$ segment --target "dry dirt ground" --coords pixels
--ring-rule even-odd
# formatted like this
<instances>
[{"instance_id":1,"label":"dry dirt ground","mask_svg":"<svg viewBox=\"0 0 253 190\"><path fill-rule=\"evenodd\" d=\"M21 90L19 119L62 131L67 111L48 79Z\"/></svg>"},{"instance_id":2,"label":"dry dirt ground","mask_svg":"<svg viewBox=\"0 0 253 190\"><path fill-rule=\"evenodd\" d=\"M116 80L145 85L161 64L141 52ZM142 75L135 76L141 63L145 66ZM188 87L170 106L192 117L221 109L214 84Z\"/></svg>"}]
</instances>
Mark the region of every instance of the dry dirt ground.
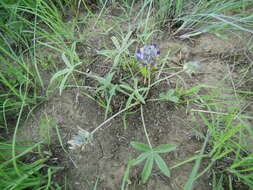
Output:
<instances>
[{"instance_id":1,"label":"dry dirt ground","mask_svg":"<svg viewBox=\"0 0 253 190\"><path fill-rule=\"evenodd\" d=\"M92 183L93 185L98 177L98 185L97 189L112 190L120 189L125 169L129 160L137 157L141 153L131 148L130 141L138 141L143 143L147 143L142 125L140 109L136 108L130 111L134 112L127 116L128 127L124 129L121 115L114 119L107 124L95 134L93 143L86 146L83 151L70 151L68 154L64 152L59 142L53 125L57 125L59 129L64 147L68 149L67 141L71 139L78 131L78 127L91 131L103 122L104 114L104 109L100 107L97 103L73 88L65 90L61 97L57 92L45 103L37 108L20 129L19 134L19 139L34 140L36 143L41 138L47 136L46 130L51 137L49 149L52 154L48 163L64 167L55 176L61 184L66 184L68 190L84 190L92 189ZM201 65L204 69L190 77L187 73L163 82L151 90L149 98L158 98L161 92L165 92L171 88L175 88L180 80L183 88L188 89L199 84L206 84L217 85L223 88L232 88L231 79L237 78L237 73L233 71L231 64L235 64L231 57L242 54L243 43L235 40L226 40L220 39L211 34L205 34L191 41L182 41L170 39L162 39L156 43L163 53L165 53L174 47L174 52L167 64L175 63L182 64L191 61L199 61ZM172 166L188 158L197 154L200 150L203 143L203 139L198 139L192 129L196 126L196 122L200 123L201 130L205 131L205 125L198 121L193 121L191 109L198 106L194 103L177 105L166 101L160 102L148 102L144 106L144 116L147 129L152 145L173 144L177 145L177 150L167 154L162 155L168 165ZM140 181L140 175L143 165L138 165L131 170L130 177L132 184L127 187L131 190L182 190L193 168L194 162L191 162L171 170L172 176L168 178L161 174L157 167L154 168L150 179L146 185L142 185ZM195 190L211 190L211 178L208 173L195 181ZM54 121L52 125L47 124L42 127L41 120L49 120ZM100 67L96 65L91 65L89 70L99 71ZM204 168L208 160L204 160L200 169ZM161 77L167 75L166 73L161 73Z\"/></svg>"}]
</instances>

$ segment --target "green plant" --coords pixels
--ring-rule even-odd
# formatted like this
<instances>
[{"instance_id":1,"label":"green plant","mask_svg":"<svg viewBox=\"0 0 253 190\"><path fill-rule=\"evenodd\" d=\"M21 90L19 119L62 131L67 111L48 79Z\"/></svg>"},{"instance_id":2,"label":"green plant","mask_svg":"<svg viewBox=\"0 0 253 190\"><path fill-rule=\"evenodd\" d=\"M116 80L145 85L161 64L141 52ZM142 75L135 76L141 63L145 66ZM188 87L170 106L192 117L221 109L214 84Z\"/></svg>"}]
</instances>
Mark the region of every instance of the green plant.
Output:
<instances>
[{"instance_id":1,"label":"green plant","mask_svg":"<svg viewBox=\"0 0 253 190\"><path fill-rule=\"evenodd\" d=\"M167 93L161 93L160 96L161 101L162 100L166 100L171 101L175 103L178 103L179 102L179 98L175 95L175 90L173 89L169 89Z\"/></svg>"},{"instance_id":2,"label":"green plant","mask_svg":"<svg viewBox=\"0 0 253 190\"><path fill-rule=\"evenodd\" d=\"M208 165L201 173L197 174L196 170L194 175L189 182L189 183L193 184L194 181L208 171L212 170L214 181L225 180L226 182L222 186L226 185L233 189L233 180L236 179L251 188L252 188L252 175L250 171L252 170L252 155L247 150L248 136L253 134L251 129L243 119L242 120L243 116L238 108L236 108L229 113L223 114L217 112L207 111L212 115L211 119L208 119L206 114L200 112L198 113L201 119L207 127L209 132L209 136L208 145L210 150L204 155L211 160ZM223 169L219 170L219 175L216 174L217 170L215 165L219 165L219 168ZM218 183L219 188L221 188L220 182ZM209 110L210 108L215 106L208 106ZM227 163L226 166L222 164Z\"/></svg>"},{"instance_id":3,"label":"green plant","mask_svg":"<svg viewBox=\"0 0 253 190\"><path fill-rule=\"evenodd\" d=\"M63 55L62 53L62 58L66 66L67 67L62 70L61 70L54 74L50 81L50 85L52 85L55 80L61 77L62 77L62 79L59 86L59 94L61 95L66 85L66 83L70 75L75 76L72 75L75 70L76 67L82 64L82 62L74 63L73 64L74 60L73 58L69 60L64 53Z\"/></svg>"},{"instance_id":4,"label":"green plant","mask_svg":"<svg viewBox=\"0 0 253 190\"><path fill-rule=\"evenodd\" d=\"M163 153L167 153L172 151L176 149L176 145L166 144L168 145L161 145L154 148L152 146L146 130L146 127L143 114L143 108L141 104L141 115L143 126L144 131L149 145L138 142L131 142L131 144L134 148L143 152L135 159L129 161L128 165L123 178L123 182L121 188L123 190L125 189L125 185L127 181L130 183L129 178L128 180L130 169L130 168L146 160L144 167L141 174L141 178L143 183L146 183L150 175L151 175L154 162L155 162L163 174L167 176L168 177L170 177L170 171L166 163L159 154Z\"/></svg>"},{"instance_id":5,"label":"green plant","mask_svg":"<svg viewBox=\"0 0 253 190\"><path fill-rule=\"evenodd\" d=\"M220 37L225 38L227 37L221 31L228 30L226 31L233 30L241 30L247 32L252 33L250 24L253 18L252 15L245 10L245 7L249 7L252 5L252 1L247 1L224 0L220 1L214 0L209 1L207 0L199 0L195 5L193 9L187 9L191 11L184 14L180 16L175 18L175 22L182 22L182 25L176 30L175 34L187 28L191 28L193 30L181 35L181 38L188 38L194 36L199 35L205 32L210 32ZM232 16L225 15L230 11L238 11L241 12Z\"/></svg>"},{"instance_id":6,"label":"green plant","mask_svg":"<svg viewBox=\"0 0 253 190\"><path fill-rule=\"evenodd\" d=\"M131 35L132 35L132 31L129 31L126 35L121 37L122 39L120 44L120 40L114 36L112 37L111 38L112 41L115 47L115 49L111 50L101 50L97 52L98 54L103 55L113 60L113 64L111 68L112 69L118 68L117 67L119 63L122 64L121 62L122 58L120 57L124 56L122 57L129 55L129 51L128 50L129 46L133 44L135 41L134 39L130 39Z\"/></svg>"},{"instance_id":7,"label":"green plant","mask_svg":"<svg viewBox=\"0 0 253 190\"><path fill-rule=\"evenodd\" d=\"M128 107L132 102L132 100L135 100L140 103L145 104L145 97L141 94L143 94L150 88L146 87L139 87L138 84L138 79L134 78L133 81L133 87L132 87L126 83L123 83L118 86L122 89L119 91L123 92L123 93L128 95L128 98L126 102L126 107ZM125 92L126 91L128 92Z\"/></svg>"},{"instance_id":8,"label":"green plant","mask_svg":"<svg viewBox=\"0 0 253 190\"><path fill-rule=\"evenodd\" d=\"M146 183L152 171L153 165L154 161L165 176L170 177L170 171L166 163L159 154L162 153L167 153L172 151L176 149L176 145L161 145L154 148L155 147L149 147L149 145L138 142L131 142L131 144L134 148L138 150L143 151L143 153L141 153L139 157L130 161L129 162L130 167L137 165L146 160L141 176L142 182L145 183Z\"/></svg>"},{"instance_id":9,"label":"green plant","mask_svg":"<svg viewBox=\"0 0 253 190\"><path fill-rule=\"evenodd\" d=\"M26 162L21 159L26 155L27 156L32 153L33 157L37 152L35 150L41 146L41 143L38 143L32 146L24 145L16 145L14 149L18 149L20 153L14 156L12 156L11 150L13 145L4 142L0 142L0 150L1 148L0 157L0 188L4 190L12 190L10 189L24 190L28 188L35 190L44 189L61 189L58 185L52 181L52 177L55 172L60 168L56 167L48 166L46 163L48 159L46 158L39 158L35 161L31 162ZM13 161L17 162L14 166ZM40 172L44 169L44 173Z\"/></svg>"},{"instance_id":10,"label":"green plant","mask_svg":"<svg viewBox=\"0 0 253 190\"><path fill-rule=\"evenodd\" d=\"M105 106L106 108L105 115L105 119L106 119L109 112L110 111L111 111L110 107L113 96L117 95L116 94L116 92L119 87L119 86L112 83L112 79L115 73L116 72L110 72L112 73L108 73L107 76L103 77L96 76L95 78L99 83L100 86L96 89L96 93L97 93L103 98L106 100ZM101 101L103 101L102 99Z\"/></svg>"}]
</instances>

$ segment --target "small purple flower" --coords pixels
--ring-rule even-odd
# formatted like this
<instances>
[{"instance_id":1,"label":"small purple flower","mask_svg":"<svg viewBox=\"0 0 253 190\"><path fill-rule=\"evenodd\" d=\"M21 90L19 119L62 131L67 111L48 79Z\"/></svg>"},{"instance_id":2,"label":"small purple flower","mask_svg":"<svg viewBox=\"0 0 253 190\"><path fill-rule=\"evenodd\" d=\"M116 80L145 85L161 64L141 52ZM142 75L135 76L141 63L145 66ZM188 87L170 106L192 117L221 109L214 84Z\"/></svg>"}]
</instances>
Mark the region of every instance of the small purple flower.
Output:
<instances>
[{"instance_id":1,"label":"small purple flower","mask_svg":"<svg viewBox=\"0 0 253 190\"><path fill-rule=\"evenodd\" d=\"M156 58L159 54L160 56L160 49L159 51L156 47L156 44L151 44L153 45L148 45L144 46L138 50L137 49L136 55L136 59L141 62L142 65L145 66L149 65L154 66L156 61Z\"/></svg>"}]
</instances>

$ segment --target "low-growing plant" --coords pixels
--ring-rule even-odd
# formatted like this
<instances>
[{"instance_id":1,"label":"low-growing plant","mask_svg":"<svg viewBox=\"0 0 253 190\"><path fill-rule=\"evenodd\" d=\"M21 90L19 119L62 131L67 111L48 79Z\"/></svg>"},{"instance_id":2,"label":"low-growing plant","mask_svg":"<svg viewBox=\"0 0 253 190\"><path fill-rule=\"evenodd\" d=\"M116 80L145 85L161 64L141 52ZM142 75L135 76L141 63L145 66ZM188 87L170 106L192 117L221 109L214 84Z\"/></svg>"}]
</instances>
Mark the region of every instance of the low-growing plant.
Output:
<instances>
[{"instance_id":1,"label":"low-growing plant","mask_svg":"<svg viewBox=\"0 0 253 190\"><path fill-rule=\"evenodd\" d=\"M176 149L176 145L171 144L156 146L158 147L152 147L146 128L146 127L143 114L143 108L141 104L141 115L144 132L148 142L148 144L144 144L139 142L131 142L131 145L136 149L143 152L135 159L128 161L128 165L123 178L123 182L121 188L122 190L126 189L125 188L126 183L131 183L129 179L129 175L131 167L132 167L139 164L145 160L145 164L141 174L141 179L143 183L146 183L150 176L152 172L152 170L154 163L156 163L158 167L165 176L170 177L170 170L166 163L163 159L159 154L163 153L167 153L172 151Z\"/></svg>"},{"instance_id":2,"label":"low-growing plant","mask_svg":"<svg viewBox=\"0 0 253 190\"><path fill-rule=\"evenodd\" d=\"M140 151L143 151L137 158L130 161L129 162L129 167L135 166L146 160L143 170L141 174L141 178L143 183L146 183L150 175L151 175L154 162L155 162L161 171L165 176L170 177L170 170L167 165L166 163L159 154L164 153L168 153L176 149L176 145L169 145L171 144L166 145L162 145L155 147L150 147L149 145L138 142L131 142L132 147Z\"/></svg>"}]
</instances>

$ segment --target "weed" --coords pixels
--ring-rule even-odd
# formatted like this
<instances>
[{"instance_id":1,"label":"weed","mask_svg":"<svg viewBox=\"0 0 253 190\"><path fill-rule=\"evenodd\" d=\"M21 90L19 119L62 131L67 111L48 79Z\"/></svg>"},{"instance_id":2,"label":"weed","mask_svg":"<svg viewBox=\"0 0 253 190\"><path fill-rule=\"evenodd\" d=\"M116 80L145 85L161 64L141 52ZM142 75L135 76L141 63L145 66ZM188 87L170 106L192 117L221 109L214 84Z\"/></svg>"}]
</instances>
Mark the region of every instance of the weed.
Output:
<instances>
[{"instance_id":1,"label":"weed","mask_svg":"<svg viewBox=\"0 0 253 190\"><path fill-rule=\"evenodd\" d=\"M154 148L152 146L147 132L143 114L143 108L141 105L141 114L144 131L149 145L138 142L131 142L131 145L136 149L143 152L135 159L129 161L127 169L126 169L121 188L123 190L125 189L126 182L130 183L129 178L128 180L129 176L130 168L134 166L139 164L145 160L146 160L144 167L141 174L141 178L143 183L146 183L150 176L151 175L154 162L156 163L158 167L165 176L170 177L170 171L166 163L159 154L162 153L167 153L172 151L176 149L176 145L169 145L171 144L165 145L161 145Z\"/></svg>"}]
</instances>

